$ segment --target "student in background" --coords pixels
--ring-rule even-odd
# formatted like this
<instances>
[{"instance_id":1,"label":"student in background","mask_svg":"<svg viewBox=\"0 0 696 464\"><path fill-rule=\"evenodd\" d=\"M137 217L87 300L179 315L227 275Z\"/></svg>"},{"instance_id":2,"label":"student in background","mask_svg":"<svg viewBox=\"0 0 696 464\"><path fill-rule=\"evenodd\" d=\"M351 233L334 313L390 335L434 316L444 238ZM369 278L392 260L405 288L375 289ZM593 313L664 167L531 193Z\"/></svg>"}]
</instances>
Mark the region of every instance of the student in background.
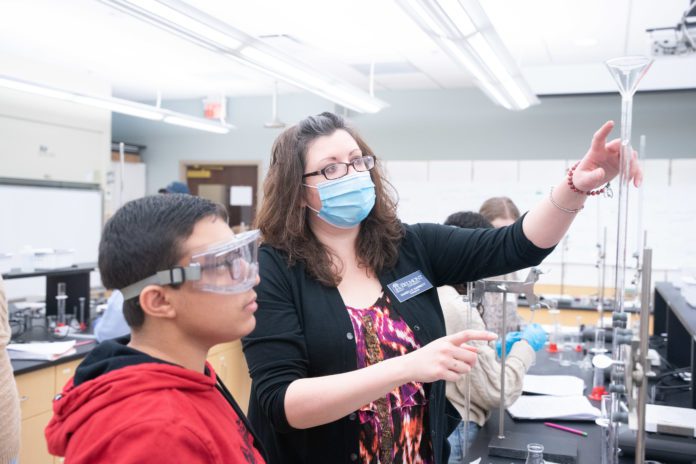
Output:
<instances>
[{"instance_id":1,"label":"student in background","mask_svg":"<svg viewBox=\"0 0 696 464\"><path fill-rule=\"evenodd\" d=\"M510 225L520 218L520 213L517 207L511 199L503 196L504 197L493 197L488 199L483 202L479 210L479 212L487 221L491 223L493 227L497 228Z\"/></svg>"},{"instance_id":2,"label":"student in background","mask_svg":"<svg viewBox=\"0 0 696 464\"><path fill-rule=\"evenodd\" d=\"M336 114L325 113L305 119L281 133L274 142L257 223L264 237L259 257L261 282L257 288L259 306L256 329L242 341L252 380L249 417L268 449L271 463L444 463L450 453L447 438L459 421L448 422L448 415L458 416L446 399L444 380L455 381L475 363L466 331L447 337L436 287L470 281L538 264L562 238L586 198L571 190L563 172L553 193L513 225L496 229L470 230L433 224L404 225L397 219L395 198L384 178L379 160L361 137ZM617 176L619 141L605 142L613 124L607 123L597 132L590 149L575 170L573 179L578 190L594 189ZM640 168L634 162L632 175L639 184ZM488 333L474 332L476 339L490 340Z\"/></svg>"},{"instance_id":3,"label":"student in background","mask_svg":"<svg viewBox=\"0 0 696 464\"><path fill-rule=\"evenodd\" d=\"M236 340L250 332L255 326L256 295L251 287L258 283L257 231L235 236L228 226L225 208L208 200L188 195L157 195L131 201L120 208L104 227L99 250L99 268L105 287L120 289L125 301L123 312L133 334L129 337L106 341L97 346L76 369L75 375L53 401L54 415L46 430L49 451L71 463L132 463L155 462L208 463L264 463L263 452L240 408L206 360L209 348L217 344Z\"/></svg>"},{"instance_id":4,"label":"student in background","mask_svg":"<svg viewBox=\"0 0 696 464\"><path fill-rule=\"evenodd\" d=\"M11 333L9 322L8 306L5 294L2 276L0 276L0 464L15 463L18 456L20 445L20 411L18 394L12 367L6 348L10 341Z\"/></svg>"},{"instance_id":5,"label":"student in background","mask_svg":"<svg viewBox=\"0 0 696 464\"><path fill-rule=\"evenodd\" d=\"M498 228L508 226L512 224L520 218L519 210L511 199L507 197L492 197L483 202L479 210L479 212L485 220L489 222L494 228ZM485 312L483 318L485 323L489 330L499 334L501 330L502 322L502 294L493 294L488 296L490 309ZM518 330L521 326L523 322L517 311L518 301L517 295L513 294L508 294L507 300L506 317L506 323L505 325L507 330ZM498 280L519 280L519 273L514 272L505 275L492 278Z\"/></svg>"},{"instance_id":6,"label":"student in background","mask_svg":"<svg viewBox=\"0 0 696 464\"><path fill-rule=\"evenodd\" d=\"M466 415L467 375L471 386L470 402L469 429L465 430L463 420L454 431L448 438L451 450L448 464L463 464L463 451L472 443L478 431L490 416L490 410L498 406L500 397L500 372L502 367L496 356L496 351L489 343L477 341L469 342L479 350L477 362L469 373L461 376L454 382L447 382L446 396L462 417ZM524 375L535 360L535 352L542 348L546 340L546 334L538 324L531 324L522 332L515 332L506 337L508 341L506 348L506 393L505 404L509 405L516 401L522 391ZM476 330L487 330L480 311L488 311L495 302L490 300L490 293L485 294L483 307L477 308L470 307L461 297L466 293L466 284L452 286L443 286L438 288L438 295L443 311L447 333L455 333L465 329ZM468 229L487 228L494 228L482 215L474 212L458 212L448 217L444 224ZM471 320L467 325L467 314Z\"/></svg>"},{"instance_id":7,"label":"student in background","mask_svg":"<svg viewBox=\"0 0 696 464\"><path fill-rule=\"evenodd\" d=\"M108 299L103 315L96 320L94 328L94 334L98 342L100 343L106 340L125 336L130 333L130 328L127 323L123 314L123 305L124 301L123 296L119 290L114 289Z\"/></svg>"},{"instance_id":8,"label":"student in background","mask_svg":"<svg viewBox=\"0 0 696 464\"><path fill-rule=\"evenodd\" d=\"M162 193L166 194L170 193L183 194L190 194L190 191L188 187L185 183L178 181L173 181L164 188L158 190L158 193Z\"/></svg>"}]
</instances>

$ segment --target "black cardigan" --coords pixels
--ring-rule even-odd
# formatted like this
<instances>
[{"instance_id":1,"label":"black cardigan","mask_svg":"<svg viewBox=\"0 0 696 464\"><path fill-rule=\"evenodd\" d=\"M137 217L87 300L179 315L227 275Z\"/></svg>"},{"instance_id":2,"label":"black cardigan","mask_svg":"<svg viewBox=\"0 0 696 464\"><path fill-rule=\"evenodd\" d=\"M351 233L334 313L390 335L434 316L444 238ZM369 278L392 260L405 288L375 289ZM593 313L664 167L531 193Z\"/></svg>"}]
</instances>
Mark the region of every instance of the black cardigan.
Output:
<instances>
[{"instance_id":1,"label":"black cardigan","mask_svg":"<svg viewBox=\"0 0 696 464\"><path fill-rule=\"evenodd\" d=\"M358 460L359 425L355 413L325 425L302 430L291 427L287 421L284 408L284 396L290 383L298 379L343 373L357 369L357 356L352 324L337 288L323 286L307 274L303 264L288 265L287 254L269 246L262 246L259 255L261 281L257 288L258 304L256 329L242 341L252 380L252 387L248 414L252 425L264 444L271 464L289 463L325 464L348 463ZM433 284L433 288L402 303L392 296L392 306L410 327L421 346L445 335L445 326L436 288L506 273L539 264L553 249L539 249L523 235L521 218L513 225L498 229L467 229L431 224L404 225L404 232L396 265L379 273L378 277L385 291L388 284L419 270ZM429 400L429 433L436 463L446 463L449 453L447 437L456 425L458 414L445 398L445 382L440 381L425 385Z\"/></svg>"}]
</instances>

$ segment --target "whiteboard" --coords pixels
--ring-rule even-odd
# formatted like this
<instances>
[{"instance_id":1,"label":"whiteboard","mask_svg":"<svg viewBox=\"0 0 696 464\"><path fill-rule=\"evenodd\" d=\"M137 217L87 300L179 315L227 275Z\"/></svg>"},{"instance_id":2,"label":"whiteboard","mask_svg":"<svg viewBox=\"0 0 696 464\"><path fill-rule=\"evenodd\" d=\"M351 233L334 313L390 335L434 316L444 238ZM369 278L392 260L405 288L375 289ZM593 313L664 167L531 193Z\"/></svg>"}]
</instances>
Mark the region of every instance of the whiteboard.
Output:
<instances>
[{"instance_id":1,"label":"whiteboard","mask_svg":"<svg viewBox=\"0 0 696 464\"><path fill-rule=\"evenodd\" d=\"M550 186L563 180L564 169L573 164L570 160L456 161L424 161L417 165L410 161L385 160L390 181L398 193L398 216L405 223L430 222L441 223L451 214L458 211L477 211L484 200L494 196L509 196L515 203L523 214L549 195ZM678 273L681 268L696 268L696 242L693 238L696 227L696 184L692 179L696 178L696 160L673 160L661 159L644 162L645 181L641 189L629 188L627 247L626 263L631 268L636 262L632 256L643 237L640 231L647 230L647 243L653 250L653 270L657 273L652 280L662 280ZM617 181L613 182L614 198L592 197L587 200L584 210L578 214L565 239L543 263L554 270L551 275L544 277L545 283L560 283L560 264L564 265L565 283L569 285L596 285L598 277L595 266L598 256L597 244L603 242L604 228L607 228L607 286L613 286L617 251L618 192ZM633 269L627 269L627 280L633 273Z\"/></svg>"},{"instance_id":2,"label":"whiteboard","mask_svg":"<svg viewBox=\"0 0 696 464\"><path fill-rule=\"evenodd\" d=\"M0 179L0 215L2 226L0 230L0 253L11 253L15 255L25 246L36 248L75 249L75 263L97 262L99 243L102 225L102 192L97 184L85 184L42 181L21 181L13 179ZM9 280L5 282L8 299L21 298L27 296L39 296L45 294L45 277Z\"/></svg>"}]
</instances>

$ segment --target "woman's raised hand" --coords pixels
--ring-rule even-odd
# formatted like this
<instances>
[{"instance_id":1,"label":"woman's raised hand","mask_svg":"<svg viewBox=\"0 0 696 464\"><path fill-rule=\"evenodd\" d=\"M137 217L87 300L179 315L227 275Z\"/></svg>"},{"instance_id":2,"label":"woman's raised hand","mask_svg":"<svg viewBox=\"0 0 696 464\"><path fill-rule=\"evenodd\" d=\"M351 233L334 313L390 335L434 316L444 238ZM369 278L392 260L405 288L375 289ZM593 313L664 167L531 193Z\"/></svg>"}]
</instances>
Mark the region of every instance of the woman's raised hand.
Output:
<instances>
[{"instance_id":1,"label":"woman's raised hand","mask_svg":"<svg viewBox=\"0 0 696 464\"><path fill-rule=\"evenodd\" d=\"M614 121L608 121L594 134L590 148L575 170L573 177L573 183L577 189L587 192L599 188L611 180L619 173L620 165L620 155L621 139L614 139L607 143L607 137L614 127ZM629 181L633 180L634 186L639 187L642 182L643 176L642 170L637 160L636 152L634 150L631 155Z\"/></svg>"}]
</instances>

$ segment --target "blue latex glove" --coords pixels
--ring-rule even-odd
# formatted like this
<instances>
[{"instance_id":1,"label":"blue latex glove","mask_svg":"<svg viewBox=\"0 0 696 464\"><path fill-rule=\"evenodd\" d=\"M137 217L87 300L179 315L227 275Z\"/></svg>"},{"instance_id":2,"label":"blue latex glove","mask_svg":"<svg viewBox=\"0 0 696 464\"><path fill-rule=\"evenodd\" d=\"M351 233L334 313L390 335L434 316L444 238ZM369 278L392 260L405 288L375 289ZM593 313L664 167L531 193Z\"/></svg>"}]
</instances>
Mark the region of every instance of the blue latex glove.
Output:
<instances>
[{"instance_id":1,"label":"blue latex glove","mask_svg":"<svg viewBox=\"0 0 696 464\"><path fill-rule=\"evenodd\" d=\"M522 332L521 334L521 338L527 341L534 351L539 351L545 345L547 338L547 334L539 324L534 323L532 324L528 324Z\"/></svg>"},{"instance_id":2,"label":"blue latex glove","mask_svg":"<svg viewBox=\"0 0 696 464\"><path fill-rule=\"evenodd\" d=\"M506 354L509 354L513 344L521 340L522 338L522 332L516 331L512 332L508 332L505 338L506 344ZM499 338L496 342L496 350L498 357L502 357L502 346Z\"/></svg>"}]
</instances>

